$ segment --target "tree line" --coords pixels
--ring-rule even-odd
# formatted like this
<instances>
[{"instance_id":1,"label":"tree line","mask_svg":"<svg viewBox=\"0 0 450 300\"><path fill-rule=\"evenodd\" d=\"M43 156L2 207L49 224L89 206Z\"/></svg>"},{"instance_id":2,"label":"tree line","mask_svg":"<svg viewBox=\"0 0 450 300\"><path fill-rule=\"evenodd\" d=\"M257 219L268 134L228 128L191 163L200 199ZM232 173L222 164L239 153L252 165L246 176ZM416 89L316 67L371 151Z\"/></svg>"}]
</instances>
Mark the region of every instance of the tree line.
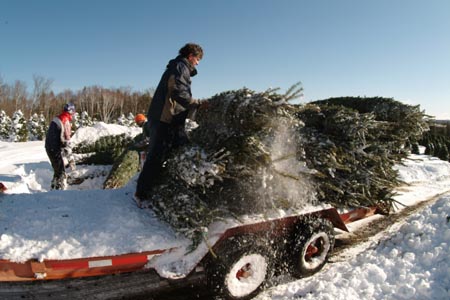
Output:
<instances>
[{"instance_id":1,"label":"tree line","mask_svg":"<svg viewBox=\"0 0 450 300\"><path fill-rule=\"evenodd\" d=\"M141 113L145 113L152 98L153 90L149 89L144 91L132 91L131 87L111 88L105 88L97 85L86 87L78 91L74 91L67 89L59 93L55 93L52 89L53 80L39 75L33 75L33 87L29 93L27 85L24 81L17 80L13 83L9 84L4 81L0 75L0 110L3 110L7 116L13 116L16 112L21 111L26 120L35 114L42 115L46 120L50 120L56 115L60 113L65 103L71 102L75 104L77 112L86 112L94 120L109 123L123 115Z\"/></svg>"},{"instance_id":2,"label":"tree line","mask_svg":"<svg viewBox=\"0 0 450 300\"><path fill-rule=\"evenodd\" d=\"M13 113L12 117L8 116L5 111L0 109L0 141L18 142L22 142L40 140L44 140L51 119L47 120L42 114L35 113L27 119L25 117L21 110L19 110ZM72 125L72 132L75 132L79 128L88 126L92 126L99 121L90 117L85 110L80 115L77 111L73 117L71 125ZM136 126L134 119L135 115L130 112L127 116L123 114L116 119L112 120L112 123L125 126Z\"/></svg>"}]
</instances>

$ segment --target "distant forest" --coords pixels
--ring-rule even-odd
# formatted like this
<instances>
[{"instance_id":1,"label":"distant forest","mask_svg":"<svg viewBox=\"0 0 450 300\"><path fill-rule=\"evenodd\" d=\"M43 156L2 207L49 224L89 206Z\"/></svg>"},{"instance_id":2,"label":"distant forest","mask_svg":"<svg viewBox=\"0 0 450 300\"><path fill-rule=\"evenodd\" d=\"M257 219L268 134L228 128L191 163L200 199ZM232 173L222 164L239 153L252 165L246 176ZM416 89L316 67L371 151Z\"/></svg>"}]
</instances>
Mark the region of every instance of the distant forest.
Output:
<instances>
[{"instance_id":1,"label":"distant forest","mask_svg":"<svg viewBox=\"0 0 450 300\"><path fill-rule=\"evenodd\" d=\"M85 87L78 91L73 91L69 89L59 93L55 94L52 89L53 80L39 75L33 75L33 87L29 90L25 81L17 80L11 84L6 83L0 75L0 110L4 111L6 115L11 116L17 111L21 111L26 119L30 117L34 114L42 115L46 120L50 120L61 112L64 104L71 101L75 104L77 112L81 113L85 112L95 120L111 123L122 115L126 115L146 112L153 93L151 89L144 91L132 91L130 87L120 88L106 88L99 86L93 86Z\"/></svg>"}]
</instances>

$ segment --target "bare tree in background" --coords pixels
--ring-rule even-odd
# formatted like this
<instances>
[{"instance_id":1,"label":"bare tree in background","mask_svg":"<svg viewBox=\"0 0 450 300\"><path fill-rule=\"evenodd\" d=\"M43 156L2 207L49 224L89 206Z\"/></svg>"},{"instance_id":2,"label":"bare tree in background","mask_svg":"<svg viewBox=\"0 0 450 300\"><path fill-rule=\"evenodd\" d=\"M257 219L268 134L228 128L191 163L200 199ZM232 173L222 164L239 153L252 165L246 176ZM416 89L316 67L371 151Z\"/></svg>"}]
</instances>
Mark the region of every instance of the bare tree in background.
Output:
<instances>
[{"instance_id":1,"label":"bare tree in background","mask_svg":"<svg viewBox=\"0 0 450 300\"><path fill-rule=\"evenodd\" d=\"M27 86L25 82L19 80L15 80L14 86L12 90L12 99L14 103L14 112L20 109L24 112L22 113L29 115L30 113L27 103Z\"/></svg>"},{"instance_id":2,"label":"bare tree in background","mask_svg":"<svg viewBox=\"0 0 450 300\"><path fill-rule=\"evenodd\" d=\"M117 115L121 116L120 115L130 112L131 111L127 111L129 104L128 104L131 100L131 95L132 95L131 91L131 87L123 87L118 90L118 91L120 98L119 100L117 110L118 108Z\"/></svg>"},{"instance_id":3,"label":"bare tree in background","mask_svg":"<svg viewBox=\"0 0 450 300\"><path fill-rule=\"evenodd\" d=\"M3 81L0 77L0 106L2 110L4 110L7 115L11 116L16 111L20 109L23 113L28 113L27 97L26 84L22 81L16 80L14 85L9 85L3 82Z\"/></svg>"},{"instance_id":4,"label":"bare tree in background","mask_svg":"<svg viewBox=\"0 0 450 300\"><path fill-rule=\"evenodd\" d=\"M11 115L11 112L8 111L8 104L9 86L5 83L4 83L3 79L0 74L0 105L1 109L5 111L7 115Z\"/></svg>"},{"instance_id":5,"label":"bare tree in background","mask_svg":"<svg viewBox=\"0 0 450 300\"><path fill-rule=\"evenodd\" d=\"M43 76L34 74L33 77L33 84L34 86L32 95L32 99L31 110L33 111L38 110L42 111L47 112L49 111L50 105L48 97L50 93L53 80L51 79L47 79Z\"/></svg>"},{"instance_id":6,"label":"bare tree in background","mask_svg":"<svg viewBox=\"0 0 450 300\"><path fill-rule=\"evenodd\" d=\"M9 117L17 110L21 110L27 118L34 113L43 114L46 120L51 120L55 115L60 113L64 103L71 102L75 103L77 111L80 113L86 111L94 120L108 122L115 122L120 115L134 114L139 113L145 113L150 103L154 90L149 89L144 92L140 92L132 91L132 87L126 87L106 89L100 86L93 86L85 87L81 90L75 92L69 89L67 89L55 95L51 88L53 80L39 75L33 75L33 89L31 93L27 91L27 84L23 81L17 80L12 84L7 84L0 75L0 109L4 110Z\"/></svg>"},{"instance_id":7,"label":"bare tree in background","mask_svg":"<svg viewBox=\"0 0 450 300\"><path fill-rule=\"evenodd\" d=\"M96 110L97 106L97 102L100 101L101 95L101 88L97 86L92 86L90 87L85 87L80 93L77 98L79 99L80 110L83 111L81 112L85 111L91 116L95 118L98 114Z\"/></svg>"},{"instance_id":8,"label":"bare tree in background","mask_svg":"<svg viewBox=\"0 0 450 300\"><path fill-rule=\"evenodd\" d=\"M128 111L126 112L138 113L142 112L139 109L139 98L136 93L132 93L129 98L127 102L126 101Z\"/></svg>"},{"instance_id":9,"label":"bare tree in background","mask_svg":"<svg viewBox=\"0 0 450 300\"><path fill-rule=\"evenodd\" d=\"M100 115L100 119L104 121L105 123L109 123L113 114L113 113L116 108L119 101L119 98L116 92L108 90L102 90L101 95L101 99L97 103L97 111L98 111Z\"/></svg>"},{"instance_id":10,"label":"bare tree in background","mask_svg":"<svg viewBox=\"0 0 450 300\"><path fill-rule=\"evenodd\" d=\"M88 94L87 89L85 86L82 90L77 93L78 104L78 108L76 109L80 111L81 112L87 111L89 115L88 108L89 97Z\"/></svg>"}]
</instances>

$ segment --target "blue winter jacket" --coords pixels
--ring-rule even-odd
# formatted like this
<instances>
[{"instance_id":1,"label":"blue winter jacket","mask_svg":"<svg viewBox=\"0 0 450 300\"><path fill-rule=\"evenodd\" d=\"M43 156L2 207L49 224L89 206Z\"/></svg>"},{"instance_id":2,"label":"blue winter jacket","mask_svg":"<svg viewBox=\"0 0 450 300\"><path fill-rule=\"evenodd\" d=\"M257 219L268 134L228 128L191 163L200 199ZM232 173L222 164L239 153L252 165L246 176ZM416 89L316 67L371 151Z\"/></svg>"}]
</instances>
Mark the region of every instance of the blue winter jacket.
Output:
<instances>
[{"instance_id":1,"label":"blue winter jacket","mask_svg":"<svg viewBox=\"0 0 450 300\"><path fill-rule=\"evenodd\" d=\"M191 77L196 75L197 71L194 66L191 65L187 59L181 56L179 56L169 62L164 72L155 92L148 111L147 117L151 120L158 120L165 123L172 123L172 121L177 120L177 115L185 115L186 110L197 108L199 105L199 101L192 98L191 87Z\"/></svg>"}]
</instances>

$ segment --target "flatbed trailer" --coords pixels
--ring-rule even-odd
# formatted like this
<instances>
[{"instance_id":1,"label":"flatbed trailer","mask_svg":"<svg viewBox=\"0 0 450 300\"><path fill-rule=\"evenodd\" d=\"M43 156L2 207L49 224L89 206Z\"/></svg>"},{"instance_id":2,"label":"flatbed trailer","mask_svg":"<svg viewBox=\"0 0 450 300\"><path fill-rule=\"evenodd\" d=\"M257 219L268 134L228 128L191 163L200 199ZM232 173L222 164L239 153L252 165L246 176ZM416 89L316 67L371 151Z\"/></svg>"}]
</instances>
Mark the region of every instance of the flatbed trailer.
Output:
<instances>
[{"instance_id":1,"label":"flatbed trailer","mask_svg":"<svg viewBox=\"0 0 450 300\"><path fill-rule=\"evenodd\" d=\"M342 214L332 207L302 213L273 218L259 218L241 223L237 222L227 227L209 228L208 235L196 249L187 253L185 248L158 249L137 253L129 253L120 255L59 260L30 260L20 263L0 258L0 299L140 299L151 299L152 295L197 282L205 282L211 290L226 299L249 299L257 294L271 276L288 272L293 276L299 278L313 274L322 268L334 246L334 227L347 232L346 224L377 213L376 208L358 208Z\"/></svg>"}]
</instances>

